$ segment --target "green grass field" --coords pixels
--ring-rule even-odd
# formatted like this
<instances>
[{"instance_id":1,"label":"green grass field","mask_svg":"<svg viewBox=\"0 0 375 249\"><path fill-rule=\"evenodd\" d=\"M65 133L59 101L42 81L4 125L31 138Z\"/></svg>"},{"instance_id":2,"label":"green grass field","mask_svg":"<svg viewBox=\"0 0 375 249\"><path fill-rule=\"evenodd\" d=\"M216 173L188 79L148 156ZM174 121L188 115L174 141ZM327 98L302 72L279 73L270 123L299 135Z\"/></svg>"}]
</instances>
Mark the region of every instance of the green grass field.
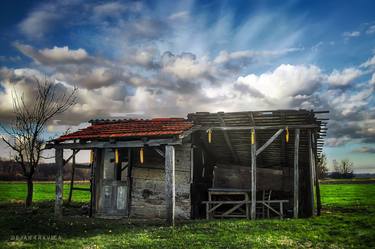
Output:
<instances>
[{"instance_id":1,"label":"green grass field","mask_svg":"<svg viewBox=\"0 0 375 249\"><path fill-rule=\"evenodd\" d=\"M19 182L0 182L0 203L20 202L24 201L27 187L26 184ZM34 188L33 201L37 202L54 200L55 196L55 184L50 182L39 182L34 184ZM89 196L89 192L85 191L73 191L73 201L88 202L90 198ZM66 183L64 185L64 198L68 197L69 189L70 184ZM85 183L80 183L79 187L89 188L89 184Z\"/></svg>"},{"instance_id":2,"label":"green grass field","mask_svg":"<svg viewBox=\"0 0 375 249\"><path fill-rule=\"evenodd\" d=\"M306 219L266 220L251 221L247 220L237 220L193 221L177 225L175 229L159 225L131 224L123 220L114 220L92 219L81 216L76 216L77 208L67 208L68 215L62 220L54 220L53 212L54 185L50 183L37 183L35 189L35 198L36 202L33 208L25 209L20 202L24 196L25 187L20 183L4 183L0 184L0 248L375 248L375 184L333 184L321 185L323 209L322 216ZM58 240L33 240L24 239L11 240L18 236L25 235L56 235ZM74 200L89 200L86 192L80 193L76 192Z\"/></svg>"}]
</instances>

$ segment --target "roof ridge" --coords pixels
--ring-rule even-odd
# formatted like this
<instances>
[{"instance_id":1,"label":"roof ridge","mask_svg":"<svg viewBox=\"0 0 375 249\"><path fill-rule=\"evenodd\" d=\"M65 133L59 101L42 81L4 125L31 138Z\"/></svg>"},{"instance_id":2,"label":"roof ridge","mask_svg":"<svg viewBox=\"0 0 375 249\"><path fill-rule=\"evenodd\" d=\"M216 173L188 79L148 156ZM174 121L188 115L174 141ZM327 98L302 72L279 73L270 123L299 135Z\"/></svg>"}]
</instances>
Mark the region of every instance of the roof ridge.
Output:
<instances>
[{"instance_id":1,"label":"roof ridge","mask_svg":"<svg viewBox=\"0 0 375 249\"><path fill-rule=\"evenodd\" d=\"M152 118L148 119L138 118L120 119L92 119L88 121L89 123L94 124L99 124L124 123L128 122L147 121L188 121L188 119L187 118L175 117L159 117L157 118Z\"/></svg>"}]
</instances>

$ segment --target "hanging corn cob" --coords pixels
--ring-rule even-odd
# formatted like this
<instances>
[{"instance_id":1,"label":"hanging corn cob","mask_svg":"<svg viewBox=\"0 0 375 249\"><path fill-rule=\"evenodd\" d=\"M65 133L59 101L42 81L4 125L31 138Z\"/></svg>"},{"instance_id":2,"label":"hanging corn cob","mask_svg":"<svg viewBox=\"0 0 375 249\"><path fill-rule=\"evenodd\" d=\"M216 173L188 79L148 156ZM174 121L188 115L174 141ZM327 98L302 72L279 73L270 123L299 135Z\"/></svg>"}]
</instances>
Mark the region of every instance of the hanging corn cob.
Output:
<instances>
[{"instance_id":1,"label":"hanging corn cob","mask_svg":"<svg viewBox=\"0 0 375 249\"><path fill-rule=\"evenodd\" d=\"M141 148L140 151L140 163L143 164L144 162L144 148Z\"/></svg>"},{"instance_id":2,"label":"hanging corn cob","mask_svg":"<svg viewBox=\"0 0 375 249\"><path fill-rule=\"evenodd\" d=\"M119 153L118 149L115 149L115 163L118 164L119 162Z\"/></svg>"},{"instance_id":3,"label":"hanging corn cob","mask_svg":"<svg viewBox=\"0 0 375 249\"><path fill-rule=\"evenodd\" d=\"M208 143L211 143L212 141L212 130L210 129L206 132L208 132Z\"/></svg>"},{"instance_id":4,"label":"hanging corn cob","mask_svg":"<svg viewBox=\"0 0 375 249\"><path fill-rule=\"evenodd\" d=\"M255 130L253 129L251 129L251 144L254 144L255 142Z\"/></svg>"}]
</instances>

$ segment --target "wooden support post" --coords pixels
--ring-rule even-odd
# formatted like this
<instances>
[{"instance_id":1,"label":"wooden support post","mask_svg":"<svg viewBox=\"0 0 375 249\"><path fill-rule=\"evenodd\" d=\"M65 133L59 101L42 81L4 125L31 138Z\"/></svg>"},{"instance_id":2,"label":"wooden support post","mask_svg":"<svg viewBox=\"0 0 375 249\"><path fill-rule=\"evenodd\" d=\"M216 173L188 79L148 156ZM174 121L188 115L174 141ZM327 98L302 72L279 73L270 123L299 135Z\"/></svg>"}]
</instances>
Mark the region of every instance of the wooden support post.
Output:
<instances>
[{"instance_id":1,"label":"wooden support post","mask_svg":"<svg viewBox=\"0 0 375 249\"><path fill-rule=\"evenodd\" d=\"M56 218L61 218L63 214L63 168L64 164L63 153L63 149L61 148L56 148L55 151L55 163L57 168L56 179L56 189L55 206L55 210L54 210Z\"/></svg>"},{"instance_id":2,"label":"wooden support post","mask_svg":"<svg viewBox=\"0 0 375 249\"><path fill-rule=\"evenodd\" d=\"M250 198L249 193L246 193L245 195L245 199L246 203L245 205L246 211L245 209L246 217L248 219L250 218L249 207Z\"/></svg>"},{"instance_id":3,"label":"wooden support post","mask_svg":"<svg viewBox=\"0 0 375 249\"><path fill-rule=\"evenodd\" d=\"M314 131L313 135L314 147L314 155L313 155L315 159L315 187L316 195L317 211L317 215L319 216L321 212L321 206L320 189L320 185L318 177L318 166L317 161L316 148L316 136Z\"/></svg>"},{"instance_id":4,"label":"wooden support post","mask_svg":"<svg viewBox=\"0 0 375 249\"><path fill-rule=\"evenodd\" d=\"M76 156L76 150L73 149L72 154L72 168L71 177L70 188L69 192L68 203L70 203L72 198L73 187L74 183L75 169L76 160L74 159L76 159L75 154Z\"/></svg>"},{"instance_id":5,"label":"wooden support post","mask_svg":"<svg viewBox=\"0 0 375 249\"><path fill-rule=\"evenodd\" d=\"M96 176L95 176L97 165L98 167L98 149L94 149L92 153L94 153L93 156L93 161L91 165L90 166L90 205L89 216L92 217L95 209L96 212Z\"/></svg>"},{"instance_id":6,"label":"wooden support post","mask_svg":"<svg viewBox=\"0 0 375 249\"><path fill-rule=\"evenodd\" d=\"M209 202L207 203L206 210L206 218L208 221L211 217L210 210L210 203L212 200L212 196L210 190L208 193L208 198Z\"/></svg>"},{"instance_id":7,"label":"wooden support post","mask_svg":"<svg viewBox=\"0 0 375 249\"><path fill-rule=\"evenodd\" d=\"M174 226L175 220L175 151L174 146L169 145L165 145L165 180L166 202L166 211L167 223L172 226Z\"/></svg>"},{"instance_id":8,"label":"wooden support post","mask_svg":"<svg viewBox=\"0 0 375 249\"><path fill-rule=\"evenodd\" d=\"M314 185L315 159L313 152L312 135L311 130L308 130L308 139L309 157L309 171L310 175L309 182L309 188L311 211L311 215L314 215L314 208L315 204L314 197Z\"/></svg>"},{"instance_id":9,"label":"wooden support post","mask_svg":"<svg viewBox=\"0 0 375 249\"><path fill-rule=\"evenodd\" d=\"M299 210L299 169L298 165L299 155L299 147L300 131L301 130L297 129L295 131L295 135L294 154L294 199L294 209L293 207L294 218L298 218Z\"/></svg>"},{"instance_id":10,"label":"wooden support post","mask_svg":"<svg viewBox=\"0 0 375 249\"><path fill-rule=\"evenodd\" d=\"M134 157L132 152L132 148L128 148L127 150L128 150L127 156L128 160L127 177L128 188L127 195L127 216L130 217L131 211L131 205L132 187L132 172L134 161Z\"/></svg>"},{"instance_id":11,"label":"wooden support post","mask_svg":"<svg viewBox=\"0 0 375 249\"><path fill-rule=\"evenodd\" d=\"M194 147L192 146L190 150L190 184L193 184L194 180Z\"/></svg>"},{"instance_id":12,"label":"wooden support post","mask_svg":"<svg viewBox=\"0 0 375 249\"><path fill-rule=\"evenodd\" d=\"M280 202L280 219L283 219L283 202Z\"/></svg>"},{"instance_id":13,"label":"wooden support post","mask_svg":"<svg viewBox=\"0 0 375 249\"><path fill-rule=\"evenodd\" d=\"M254 134L254 143L251 144L251 210L250 215L251 213L251 219L254 220L256 219L256 137L255 130L253 130Z\"/></svg>"}]
</instances>

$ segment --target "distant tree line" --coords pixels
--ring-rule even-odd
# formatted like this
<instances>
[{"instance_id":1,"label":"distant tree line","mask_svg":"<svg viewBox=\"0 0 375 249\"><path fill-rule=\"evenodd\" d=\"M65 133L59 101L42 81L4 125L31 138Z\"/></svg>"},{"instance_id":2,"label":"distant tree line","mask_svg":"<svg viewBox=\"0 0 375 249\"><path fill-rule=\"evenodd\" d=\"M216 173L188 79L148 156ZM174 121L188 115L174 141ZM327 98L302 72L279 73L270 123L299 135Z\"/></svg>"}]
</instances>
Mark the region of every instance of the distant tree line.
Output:
<instances>
[{"instance_id":1,"label":"distant tree line","mask_svg":"<svg viewBox=\"0 0 375 249\"><path fill-rule=\"evenodd\" d=\"M353 164L350 160L346 159L339 161L333 160L333 164L334 170L330 175L331 178L343 178L347 179L352 178L354 177L353 168Z\"/></svg>"},{"instance_id":2,"label":"distant tree line","mask_svg":"<svg viewBox=\"0 0 375 249\"><path fill-rule=\"evenodd\" d=\"M354 177L353 168L353 162L347 159L341 160L342 161L333 160L333 165L334 171L330 173L328 171L327 162L327 158L325 154L323 154L318 158L317 163L318 168L317 173L318 178L321 179L328 177L338 179L349 179Z\"/></svg>"},{"instance_id":3,"label":"distant tree line","mask_svg":"<svg viewBox=\"0 0 375 249\"><path fill-rule=\"evenodd\" d=\"M18 163L13 160L6 159L0 157L0 181L23 181L24 179L22 168ZM41 181L55 181L55 178L57 169L54 163L40 163L35 172L34 176L34 180ZM75 174L75 180L81 180L79 181L89 180L90 177L89 170L85 169L76 169ZM64 180L70 180L71 176L71 170L72 168L69 162L64 168Z\"/></svg>"}]
</instances>

